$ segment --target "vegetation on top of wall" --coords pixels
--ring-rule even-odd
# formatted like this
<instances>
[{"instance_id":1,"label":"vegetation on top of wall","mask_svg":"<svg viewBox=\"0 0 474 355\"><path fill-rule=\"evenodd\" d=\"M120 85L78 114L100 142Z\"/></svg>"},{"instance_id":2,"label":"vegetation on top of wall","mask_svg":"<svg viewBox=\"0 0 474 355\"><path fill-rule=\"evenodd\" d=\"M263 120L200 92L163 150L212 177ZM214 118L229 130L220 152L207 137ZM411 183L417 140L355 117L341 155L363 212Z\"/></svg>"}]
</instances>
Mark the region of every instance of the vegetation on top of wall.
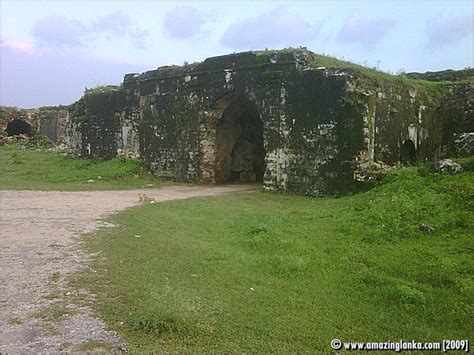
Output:
<instances>
[{"instance_id":1,"label":"vegetation on top of wall","mask_svg":"<svg viewBox=\"0 0 474 355\"><path fill-rule=\"evenodd\" d=\"M435 82L423 80L410 79L403 74L394 75L374 68L369 68L362 65L340 60L329 56L316 54L314 58L313 65L315 67L324 67L344 70L358 78L365 78L365 80L369 81L373 84L383 86L387 84L396 84L413 87L414 88L430 88L436 91L444 88L448 82Z\"/></svg>"},{"instance_id":2,"label":"vegetation on top of wall","mask_svg":"<svg viewBox=\"0 0 474 355\"><path fill-rule=\"evenodd\" d=\"M474 79L474 68L467 68L460 70L453 70L451 69L440 71L421 73L415 73L417 72L409 73L404 74L410 78L414 79L418 79L432 81L457 81L455 82L463 81L467 81L472 82Z\"/></svg>"},{"instance_id":3,"label":"vegetation on top of wall","mask_svg":"<svg viewBox=\"0 0 474 355\"><path fill-rule=\"evenodd\" d=\"M418 73L401 73L396 75L382 71L377 68L370 68L366 66L348 61L339 59L328 55L312 53L303 47L298 48L286 48L276 51L267 49L263 51L255 51L257 66L264 65L269 63L269 55L276 52L279 53L299 52L310 61L310 65L314 68L324 67L339 73L342 71L356 78L362 88L368 85L373 87L398 86L408 87L423 91L428 95L434 98L438 98L448 91L452 83L470 83L474 82L473 69L469 68L457 71L449 70L440 72Z\"/></svg>"},{"instance_id":4,"label":"vegetation on top of wall","mask_svg":"<svg viewBox=\"0 0 474 355\"><path fill-rule=\"evenodd\" d=\"M84 91L84 94L90 94L103 93L107 92L116 91L120 89L121 87L121 85L100 85L93 88L88 88L86 87Z\"/></svg>"},{"instance_id":5,"label":"vegetation on top of wall","mask_svg":"<svg viewBox=\"0 0 474 355\"><path fill-rule=\"evenodd\" d=\"M383 87L386 85L398 85L411 87L418 90L422 90L432 97L439 97L448 91L453 82L444 79L449 78L446 76L441 76L439 81L432 81L426 80L424 74L419 74L419 76L415 76L414 73L407 74L403 73L396 75L382 71L376 68L371 68L358 64L338 59L327 55L313 54L313 58L312 67L324 67L332 69L340 69L356 77L359 81L363 81ZM462 81L456 81L456 83L474 82L474 78L471 76L464 75ZM453 73L450 78L457 78Z\"/></svg>"},{"instance_id":6,"label":"vegetation on top of wall","mask_svg":"<svg viewBox=\"0 0 474 355\"><path fill-rule=\"evenodd\" d=\"M42 120L50 120L58 117L59 112L66 112L70 110L71 105L60 105L58 106L45 106L41 107L38 109Z\"/></svg>"},{"instance_id":7,"label":"vegetation on top of wall","mask_svg":"<svg viewBox=\"0 0 474 355\"><path fill-rule=\"evenodd\" d=\"M56 106L43 106L38 108L38 109L40 112L57 111L67 110L72 106L70 105L58 105Z\"/></svg>"},{"instance_id":8,"label":"vegetation on top of wall","mask_svg":"<svg viewBox=\"0 0 474 355\"><path fill-rule=\"evenodd\" d=\"M1 111L8 112L14 112L18 111L29 112L33 112L36 110L33 108L21 108L14 106L1 106L0 104L0 113Z\"/></svg>"},{"instance_id":9,"label":"vegetation on top of wall","mask_svg":"<svg viewBox=\"0 0 474 355\"><path fill-rule=\"evenodd\" d=\"M2 106L4 105L0 106L1 109L4 110L18 110L19 108L15 106Z\"/></svg>"},{"instance_id":10,"label":"vegetation on top of wall","mask_svg":"<svg viewBox=\"0 0 474 355\"><path fill-rule=\"evenodd\" d=\"M326 55L318 54L313 54L313 67L323 67L343 69L351 69L359 71L359 72L375 79L379 79L380 81L387 80L395 81L400 80L406 83L415 83L419 82L428 83L433 83L433 81L426 80L430 77L435 77L439 73L437 82L443 82L445 83L462 80L473 81L474 77L472 73L474 69L466 69L457 71L451 70L439 72L417 73L402 73L395 75L391 73L380 70L376 68L372 68ZM442 74L449 71L450 75L442 75Z\"/></svg>"}]
</instances>

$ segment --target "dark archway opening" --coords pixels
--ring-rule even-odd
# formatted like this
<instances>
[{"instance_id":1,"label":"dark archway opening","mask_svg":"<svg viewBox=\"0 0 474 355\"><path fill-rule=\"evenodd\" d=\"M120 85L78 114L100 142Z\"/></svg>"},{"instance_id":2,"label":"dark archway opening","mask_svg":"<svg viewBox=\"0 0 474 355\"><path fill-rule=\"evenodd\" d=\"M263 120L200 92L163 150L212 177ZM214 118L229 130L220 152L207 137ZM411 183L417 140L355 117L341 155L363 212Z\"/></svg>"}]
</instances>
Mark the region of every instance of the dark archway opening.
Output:
<instances>
[{"instance_id":1,"label":"dark archway opening","mask_svg":"<svg viewBox=\"0 0 474 355\"><path fill-rule=\"evenodd\" d=\"M408 139L402 145L400 149L400 161L402 164L409 165L413 165L416 161L416 150L414 142L412 140Z\"/></svg>"},{"instance_id":2,"label":"dark archway opening","mask_svg":"<svg viewBox=\"0 0 474 355\"><path fill-rule=\"evenodd\" d=\"M228 95L221 100L221 104L224 103L224 109L221 117L217 123L216 128L216 172L215 170L216 183L241 182L262 182L265 170L265 154L263 138L263 125L257 107L244 95L234 93Z\"/></svg>"},{"instance_id":3,"label":"dark archway opening","mask_svg":"<svg viewBox=\"0 0 474 355\"><path fill-rule=\"evenodd\" d=\"M27 136L31 136L32 134L32 129L30 125L26 122L22 120L18 119L16 119L8 123L6 130L8 136L12 136L19 135L23 134Z\"/></svg>"}]
</instances>

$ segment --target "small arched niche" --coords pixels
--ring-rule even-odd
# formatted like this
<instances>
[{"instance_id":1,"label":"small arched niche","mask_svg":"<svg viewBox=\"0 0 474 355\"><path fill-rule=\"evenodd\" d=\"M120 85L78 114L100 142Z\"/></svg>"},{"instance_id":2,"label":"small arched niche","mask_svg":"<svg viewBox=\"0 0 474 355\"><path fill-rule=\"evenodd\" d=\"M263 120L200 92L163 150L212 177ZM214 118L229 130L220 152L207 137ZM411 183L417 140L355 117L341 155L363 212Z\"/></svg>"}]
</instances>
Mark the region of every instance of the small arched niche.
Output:
<instances>
[{"instance_id":1,"label":"small arched niche","mask_svg":"<svg viewBox=\"0 0 474 355\"><path fill-rule=\"evenodd\" d=\"M20 119L16 119L8 123L6 130L8 136L14 136L24 134L22 135L31 136L32 134L32 129L30 125L25 121Z\"/></svg>"},{"instance_id":2,"label":"small arched niche","mask_svg":"<svg viewBox=\"0 0 474 355\"><path fill-rule=\"evenodd\" d=\"M222 113L216 123L216 144L215 167L215 182L221 184L235 182L247 183L256 182L262 182L265 170L265 153L263 138L263 124L256 105L249 100L245 95L237 93L230 93L218 100L216 107Z\"/></svg>"},{"instance_id":3,"label":"small arched niche","mask_svg":"<svg viewBox=\"0 0 474 355\"><path fill-rule=\"evenodd\" d=\"M413 165L416 161L416 148L414 142L410 139L406 139L408 140L405 140L400 149L400 160L401 164L408 165Z\"/></svg>"}]
</instances>

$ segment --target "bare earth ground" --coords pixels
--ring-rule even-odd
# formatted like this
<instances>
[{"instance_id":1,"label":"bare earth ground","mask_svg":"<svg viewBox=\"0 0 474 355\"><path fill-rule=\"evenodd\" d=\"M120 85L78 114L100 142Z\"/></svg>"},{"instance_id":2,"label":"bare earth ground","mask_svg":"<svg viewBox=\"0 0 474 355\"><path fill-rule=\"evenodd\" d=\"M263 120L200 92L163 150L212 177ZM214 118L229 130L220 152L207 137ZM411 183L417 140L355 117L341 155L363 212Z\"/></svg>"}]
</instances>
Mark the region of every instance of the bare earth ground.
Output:
<instances>
[{"instance_id":1,"label":"bare earth ground","mask_svg":"<svg viewBox=\"0 0 474 355\"><path fill-rule=\"evenodd\" d=\"M118 350L126 347L126 343L116 334L107 330L104 322L97 318L89 308L76 304L72 296L65 289L65 277L86 267L90 256L81 251L79 235L107 225L101 219L110 214L138 204L137 193L144 192L158 202L200 196L212 196L229 193L255 190L261 187L256 185L230 185L214 187L166 187L159 189L116 191L67 192L51 191L0 191L0 353L13 352L50 352L101 349L100 342L111 345ZM90 298L94 296L86 293L82 296Z\"/></svg>"}]
</instances>

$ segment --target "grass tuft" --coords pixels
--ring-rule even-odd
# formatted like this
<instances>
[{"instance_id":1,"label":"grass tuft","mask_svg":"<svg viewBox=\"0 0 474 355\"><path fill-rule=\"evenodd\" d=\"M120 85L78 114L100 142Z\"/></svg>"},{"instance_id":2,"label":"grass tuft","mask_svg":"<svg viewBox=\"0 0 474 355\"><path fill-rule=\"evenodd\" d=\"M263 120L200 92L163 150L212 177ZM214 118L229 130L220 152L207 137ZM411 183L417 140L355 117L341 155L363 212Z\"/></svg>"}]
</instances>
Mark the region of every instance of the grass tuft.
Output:
<instances>
[{"instance_id":1,"label":"grass tuft","mask_svg":"<svg viewBox=\"0 0 474 355\"><path fill-rule=\"evenodd\" d=\"M24 322L21 318L13 316L12 316L7 319L7 324L12 325L22 325Z\"/></svg>"},{"instance_id":2,"label":"grass tuft","mask_svg":"<svg viewBox=\"0 0 474 355\"><path fill-rule=\"evenodd\" d=\"M52 305L42 309L40 311L36 312L35 316L36 318L40 318L46 321L51 322L56 322L60 320L65 317L70 316L77 314L77 311L73 310L62 305L56 304L57 305Z\"/></svg>"},{"instance_id":3,"label":"grass tuft","mask_svg":"<svg viewBox=\"0 0 474 355\"><path fill-rule=\"evenodd\" d=\"M109 351L113 349L114 345L108 342L100 340L93 339L89 339L74 347L75 352L76 351L83 352L88 352L92 351L96 352L99 350L105 351L103 350ZM73 344L65 344L66 346L64 347L69 347Z\"/></svg>"}]
</instances>

